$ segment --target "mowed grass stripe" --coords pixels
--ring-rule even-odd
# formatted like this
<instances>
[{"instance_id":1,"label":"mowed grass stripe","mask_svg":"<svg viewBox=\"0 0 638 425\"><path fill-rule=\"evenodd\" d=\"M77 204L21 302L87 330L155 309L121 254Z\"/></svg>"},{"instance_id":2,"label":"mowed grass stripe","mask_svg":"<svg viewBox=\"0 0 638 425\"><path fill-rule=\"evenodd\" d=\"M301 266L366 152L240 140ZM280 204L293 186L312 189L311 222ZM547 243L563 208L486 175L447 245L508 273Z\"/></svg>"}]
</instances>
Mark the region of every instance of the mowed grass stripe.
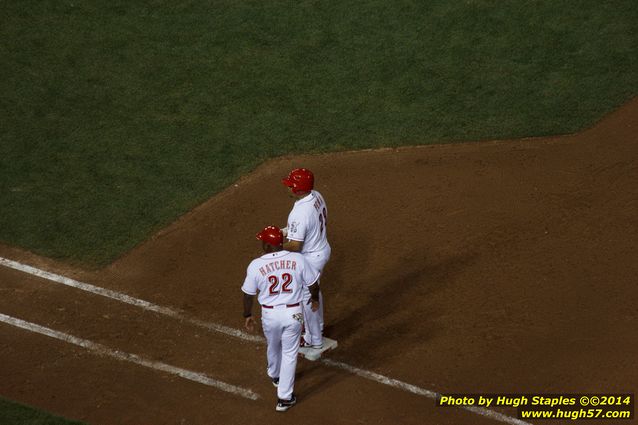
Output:
<instances>
[{"instance_id":1,"label":"mowed grass stripe","mask_svg":"<svg viewBox=\"0 0 638 425\"><path fill-rule=\"evenodd\" d=\"M0 398L0 425L86 425L84 422L74 421L53 415L34 408L16 403L12 401Z\"/></svg>"},{"instance_id":2,"label":"mowed grass stripe","mask_svg":"<svg viewBox=\"0 0 638 425\"><path fill-rule=\"evenodd\" d=\"M102 266L270 157L283 154L565 133L585 127L638 92L638 3L632 0L596 1L410 1L284 1L156 2L70 2L28 0L2 3L0 91L0 241L45 255Z\"/></svg>"}]
</instances>

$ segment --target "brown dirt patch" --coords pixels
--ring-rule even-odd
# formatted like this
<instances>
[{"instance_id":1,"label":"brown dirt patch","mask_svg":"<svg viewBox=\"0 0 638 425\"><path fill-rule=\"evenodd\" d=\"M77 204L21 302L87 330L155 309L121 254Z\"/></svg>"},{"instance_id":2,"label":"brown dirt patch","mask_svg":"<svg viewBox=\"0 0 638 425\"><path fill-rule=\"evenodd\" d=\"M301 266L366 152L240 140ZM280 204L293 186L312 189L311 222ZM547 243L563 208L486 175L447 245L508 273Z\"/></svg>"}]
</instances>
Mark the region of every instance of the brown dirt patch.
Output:
<instances>
[{"instance_id":1,"label":"brown dirt patch","mask_svg":"<svg viewBox=\"0 0 638 425\"><path fill-rule=\"evenodd\" d=\"M240 287L247 264L259 252L253 234L265 224L284 224L291 202L279 180L292 167L303 165L313 170L330 209L329 237L334 251L323 281L329 335L341 344L329 357L435 391L456 393L621 392L635 391L638 380L638 306L636 246L638 241L638 102L637 98L583 133L560 137L395 149L278 159L264 165L103 270L86 272L8 247L0 247L0 255L183 311L185 315L238 328L242 325ZM265 378L265 348L222 335L207 333L186 324L0 267L0 312L151 358L198 371L260 393L262 400L254 402L125 363L96 356L76 347L0 324L0 395L95 424L169 424L254 423L258 420L306 423L400 423L475 424L495 422L466 412L434 407L431 400L361 379L321 364L300 361L297 387L301 403L285 415L274 416L274 391Z\"/></svg>"}]
</instances>

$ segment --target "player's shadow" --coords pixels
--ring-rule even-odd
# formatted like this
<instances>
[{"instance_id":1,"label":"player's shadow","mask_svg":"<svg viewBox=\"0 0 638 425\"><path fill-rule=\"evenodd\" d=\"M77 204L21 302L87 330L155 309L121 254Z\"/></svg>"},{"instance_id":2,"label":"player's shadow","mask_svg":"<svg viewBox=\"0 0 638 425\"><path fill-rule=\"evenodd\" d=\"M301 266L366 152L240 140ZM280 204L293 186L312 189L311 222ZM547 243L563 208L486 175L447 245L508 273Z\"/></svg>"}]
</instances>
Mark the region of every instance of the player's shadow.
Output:
<instances>
[{"instance_id":1,"label":"player's shadow","mask_svg":"<svg viewBox=\"0 0 638 425\"><path fill-rule=\"evenodd\" d=\"M372 248L365 243L366 238L358 238L351 233L352 240L343 245L337 240L333 248L333 254L322 282L326 289L325 294L327 309L325 335L338 341L339 345L335 352L327 352L324 356L358 367L374 369L387 363L390 358L403 355L417 345L425 343L432 338L440 327L437 317L442 313L431 299L435 293L446 285L453 285L455 276L475 261L476 254L469 252L441 258L429 258L424 247L415 246L408 252L389 251L391 261L383 266L374 263ZM297 372L303 384L305 398L336 384L347 375L336 369L327 370L320 363L304 362ZM366 276L365 280L357 276Z\"/></svg>"},{"instance_id":2,"label":"player's shadow","mask_svg":"<svg viewBox=\"0 0 638 425\"><path fill-rule=\"evenodd\" d=\"M346 377L343 372L333 368L327 368L319 361L303 361L297 366L296 381L296 391L301 398L308 399L314 395L318 394L335 385Z\"/></svg>"},{"instance_id":3,"label":"player's shadow","mask_svg":"<svg viewBox=\"0 0 638 425\"><path fill-rule=\"evenodd\" d=\"M432 295L445 286L453 284L455 275L462 271L475 260L475 254L468 252L444 258L429 258L424 248L419 252L397 253L392 264L363 281L348 282L343 280L334 282L337 291L342 287L348 288L350 301L345 305L350 308L343 308L327 318L326 335L339 341L340 347L337 356L347 361L354 361L357 366L373 367L384 364L389 357L402 355L413 346L424 343L435 335L440 324L435 321L440 313L435 303L431 301ZM363 240L358 240L357 256L370 251L361 248Z\"/></svg>"}]
</instances>

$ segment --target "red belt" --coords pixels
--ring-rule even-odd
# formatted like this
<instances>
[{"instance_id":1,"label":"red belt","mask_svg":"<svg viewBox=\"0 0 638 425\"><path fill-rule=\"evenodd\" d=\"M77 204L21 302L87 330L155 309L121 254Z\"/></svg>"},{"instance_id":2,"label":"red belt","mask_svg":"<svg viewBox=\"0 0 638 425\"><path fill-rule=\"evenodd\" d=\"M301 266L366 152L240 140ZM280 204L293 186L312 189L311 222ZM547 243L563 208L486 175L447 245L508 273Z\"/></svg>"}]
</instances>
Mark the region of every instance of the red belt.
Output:
<instances>
[{"instance_id":1,"label":"red belt","mask_svg":"<svg viewBox=\"0 0 638 425\"><path fill-rule=\"evenodd\" d=\"M286 307L288 308L301 306L300 305L299 301L298 303L291 304L287 304ZM260 306L263 308L269 309L273 309L274 307L275 306L265 305Z\"/></svg>"}]
</instances>

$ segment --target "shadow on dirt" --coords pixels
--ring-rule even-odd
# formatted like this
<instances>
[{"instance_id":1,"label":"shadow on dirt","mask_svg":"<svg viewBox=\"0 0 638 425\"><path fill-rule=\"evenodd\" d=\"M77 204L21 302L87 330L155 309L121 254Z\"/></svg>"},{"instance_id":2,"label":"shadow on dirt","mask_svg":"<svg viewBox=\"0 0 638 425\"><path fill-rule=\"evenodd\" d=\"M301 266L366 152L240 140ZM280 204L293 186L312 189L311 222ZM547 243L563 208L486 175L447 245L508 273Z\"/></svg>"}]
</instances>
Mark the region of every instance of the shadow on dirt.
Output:
<instances>
[{"instance_id":1,"label":"shadow on dirt","mask_svg":"<svg viewBox=\"0 0 638 425\"><path fill-rule=\"evenodd\" d=\"M345 376L341 371L332 368L328 369L320 362L301 361L297 367L296 382L295 390L301 399L311 399L315 394L320 394L329 388L335 385L342 380Z\"/></svg>"},{"instance_id":2,"label":"shadow on dirt","mask_svg":"<svg viewBox=\"0 0 638 425\"><path fill-rule=\"evenodd\" d=\"M467 253L437 261L429 260L423 253L418 256L398 258L395 265L391 270L378 274L368 282L354 281L349 285L359 285L362 289L352 288L343 289L349 294L356 294L348 304L351 308L338 311L334 308L334 320L328 319L325 335L338 340L339 346L334 352L328 353L326 357L366 369L379 370L392 358L402 356L416 347L427 343L441 328L441 322L436 320L440 314L435 303L426 301L442 287L454 284L454 276L474 261L476 255ZM328 374L322 364L302 360L298 368L299 394L307 399L335 385L346 376L335 368ZM332 274L330 284L346 285ZM414 298L422 299L415 303Z\"/></svg>"},{"instance_id":3,"label":"shadow on dirt","mask_svg":"<svg viewBox=\"0 0 638 425\"><path fill-rule=\"evenodd\" d=\"M413 346L424 344L433 337L442 324L435 319L440 313L434 303L428 300L440 289L454 284L455 276L475 261L476 255L470 251L443 258L429 257L426 247L415 247L421 251L404 252L391 250L390 266L379 272L379 267L372 267L373 261L366 257L372 254L371 248L358 240L355 255L361 270L359 275L352 270L346 274L339 271L348 261L348 253L336 249L334 261L330 266L328 299L327 304L329 311L325 334L339 341L339 349L329 356L363 367L372 367L382 365L391 357L401 356ZM339 303L331 308L331 297Z\"/></svg>"}]
</instances>

